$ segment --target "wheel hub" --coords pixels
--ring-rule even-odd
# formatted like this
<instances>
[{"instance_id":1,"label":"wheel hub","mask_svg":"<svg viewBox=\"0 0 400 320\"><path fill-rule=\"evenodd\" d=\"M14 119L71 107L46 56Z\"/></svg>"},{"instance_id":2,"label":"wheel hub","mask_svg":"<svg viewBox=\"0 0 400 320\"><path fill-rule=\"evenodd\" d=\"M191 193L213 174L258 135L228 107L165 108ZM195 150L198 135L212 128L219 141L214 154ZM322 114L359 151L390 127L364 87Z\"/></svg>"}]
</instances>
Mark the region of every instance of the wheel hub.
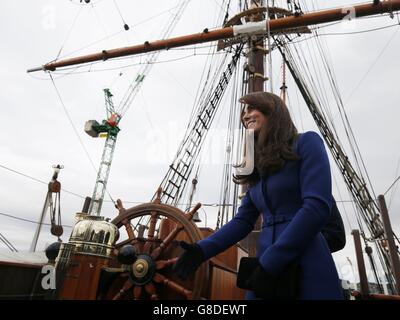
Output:
<instances>
[{"instance_id":1,"label":"wheel hub","mask_svg":"<svg viewBox=\"0 0 400 320\"><path fill-rule=\"evenodd\" d=\"M137 259L131 267L130 277L134 284L138 285L142 285L146 284L151 281L155 273L155 264L153 260L150 256L146 254L141 254L143 255L139 255Z\"/></svg>"}]
</instances>

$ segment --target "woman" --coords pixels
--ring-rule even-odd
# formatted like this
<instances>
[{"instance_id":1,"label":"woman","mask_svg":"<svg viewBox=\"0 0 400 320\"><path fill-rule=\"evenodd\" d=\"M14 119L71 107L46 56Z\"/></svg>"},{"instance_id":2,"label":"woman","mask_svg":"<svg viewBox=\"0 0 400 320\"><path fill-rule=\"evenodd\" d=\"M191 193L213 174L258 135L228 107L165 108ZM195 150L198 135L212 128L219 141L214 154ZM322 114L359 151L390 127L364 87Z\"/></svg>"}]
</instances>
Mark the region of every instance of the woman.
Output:
<instances>
[{"instance_id":1,"label":"woman","mask_svg":"<svg viewBox=\"0 0 400 320\"><path fill-rule=\"evenodd\" d=\"M247 129L253 129L255 133L255 169L249 177L235 177L235 182L249 185L249 189L243 199L235 217L215 233L195 244L181 243L184 251L175 265L175 271L182 279L192 274L202 262L225 250L242 239L251 232L260 213L263 219L263 225L258 241L256 265L247 283L251 289L245 297L252 299L260 297L275 298L276 291L282 287L293 283L291 270L299 268L299 291L297 299L342 299L341 287L333 259L326 241L320 231L328 221L332 207L331 180L329 161L322 139L314 132L307 132L299 135L292 121L288 110L283 101L276 95L264 92L254 92L239 99L245 106L242 116L242 122Z\"/></svg>"}]
</instances>

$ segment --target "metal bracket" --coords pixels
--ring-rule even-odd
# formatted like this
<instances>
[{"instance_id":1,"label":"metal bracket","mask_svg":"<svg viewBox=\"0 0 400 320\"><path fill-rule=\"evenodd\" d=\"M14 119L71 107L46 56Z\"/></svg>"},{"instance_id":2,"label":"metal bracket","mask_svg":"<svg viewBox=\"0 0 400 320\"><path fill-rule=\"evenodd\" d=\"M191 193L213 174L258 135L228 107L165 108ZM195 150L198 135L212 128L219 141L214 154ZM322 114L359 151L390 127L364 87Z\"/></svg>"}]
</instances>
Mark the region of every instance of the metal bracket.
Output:
<instances>
[{"instance_id":1,"label":"metal bracket","mask_svg":"<svg viewBox=\"0 0 400 320\"><path fill-rule=\"evenodd\" d=\"M235 175L240 176L250 175L253 172L254 168L254 130L252 129L246 129L245 138L245 151L244 156L242 162L238 165L232 165L235 169Z\"/></svg>"},{"instance_id":2,"label":"metal bracket","mask_svg":"<svg viewBox=\"0 0 400 320\"><path fill-rule=\"evenodd\" d=\"M267 32L267 22L268 21L264 20L263 21L255 22L250 22L243 25L237 25L233 26L233 30L234 36L237 36L243 34L263 34Z\"/></svg>"},{"instance_id":3,"label":"metal bracket","mask_svg":"<svg viewBox=\"0 0 400 320\"><path fill-rule=\"evenodd\" d=\"M269 77L265 77L263 74L259 73L252 73L252 76L255 78L260 78L264 80L262 81L266 81L269 80Z\"/></svg>"}]
</instances>

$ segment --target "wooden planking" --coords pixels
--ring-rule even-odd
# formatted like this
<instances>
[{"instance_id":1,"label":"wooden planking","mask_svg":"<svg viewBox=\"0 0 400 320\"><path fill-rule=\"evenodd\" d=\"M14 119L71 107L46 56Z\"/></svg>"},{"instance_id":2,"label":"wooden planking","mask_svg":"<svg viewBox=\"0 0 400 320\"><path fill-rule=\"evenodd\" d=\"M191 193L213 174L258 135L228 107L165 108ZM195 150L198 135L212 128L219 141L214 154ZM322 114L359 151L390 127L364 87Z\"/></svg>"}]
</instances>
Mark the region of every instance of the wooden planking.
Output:
<instances>
[{"instance_id":1,"label":"wooden planking","mask_svg":"<svg viewBox=\"0 0 400 320\"><path fill-rule=\"evenodd\" d=\"M245 291L236 287L236 273L231 272L215 264L211 269L210 280L211 278L210 293L210 300L244 300L245 296Z\"/></svg>"},{"instance_id":2,"label":"wooden planking","mask_svg":"<svg viewBox=\"0 0 400 320\"><path fill-rule=\"evenodd\" d=\"M101 257L86 255L73 254L70 261L64 280L61 291L59 295L59 299L76 300L92 300L96 299L97 292L100 276L101 269L108 264L109 259Z\"/></svg>"}]
</instances>

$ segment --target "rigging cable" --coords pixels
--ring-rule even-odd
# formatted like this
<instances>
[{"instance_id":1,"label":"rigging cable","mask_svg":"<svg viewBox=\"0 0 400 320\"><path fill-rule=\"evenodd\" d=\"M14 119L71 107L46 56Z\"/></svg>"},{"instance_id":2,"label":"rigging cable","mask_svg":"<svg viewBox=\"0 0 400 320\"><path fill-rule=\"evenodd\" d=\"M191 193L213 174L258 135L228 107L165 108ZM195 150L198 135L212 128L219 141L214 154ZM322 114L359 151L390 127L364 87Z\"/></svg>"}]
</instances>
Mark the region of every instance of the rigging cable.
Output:
<instances>
[{"instance_id":1,"label":"rigging cable","mask_svg":"<svg viewBox=\"0 0 400 320\"><path fill-rule=\"evenodd\" d=\"M329 81L342 121L343 126L345 130L349 143L359 171L360 176L364 181L361 168L363 168L371 189L374 198L376 198L375 192L367 170L360 150L351 125L345 109L342 97L341 97L337 82L336 77L328 61L327 56L323 47L318 37L315 40L323 62L325 70L329 76ZM360 166L359 160L361 162ZM336 134L338 139L337 132Z\"/></svg>"},{"instance_id":2,"label":"rigging cable","mask_svg":"<svg viewBox=\"0 0 400 320\"><path fill-rule=\"evenodd\" d=\"M240 159L239 156L242 150L244 139L244 134L245 130L241 122L241 109L240 111L241 104L239 104L239 93L241 97L242 95L243 85L241 86L238 85L236 91L236 98L234 102L237 104L237 111L234 115L234 125L240 130L237 130L236 137L232 131L232 141L235 142L236 140L236 148L233 148L234 142L232 146L232 154L231 158L232 164L234 158L233 153L233 149L236 149L236 159ZM236 214L239 202L239 191L240 193L239 185L235 183L234 186L232 204L233 202L232 211L232 220L235 214ZM240 73L237 71L236 83L239 84Z\"/></svg>"},{"instance_id":3,"label":"rigging cable","mask_svg":"<svg viewBox=\"0 0 400 320\"><path fill-rule=\"evenodd\" d=\"M113 0L113 2L119 14L124 25L124 29L127 31L129 30L129 26L128 25L124 19L120 9L116 1L117 0Z\"/></svg>"},{"instance_id":4,"label":"rigging cable","mask_svg":"<svg viewBox=\"0 0 400 320\"><path fill-rule=\"evenodd\" d=\"M354 149L352 146L350 136L348 129L352 134L352 136L357 148L359 154L361 159L362 159L361 155L359 151L358 146L356 142L350 125L345 111L343 105L338 88L331 69L327 61L326 56L320 42L316 41L318 49L319 49L326 71L330 76L330 82L338 108L341 115L343 124L348 138L351 146L351 149L355 158L358 169L361 174L361 168L358 162L358 158ZM315 83L313 80L314 76L308 75L307 71L310 71L306 60L306 67L303 67L304 73L308 78L311 83L314 83L314 94L319 101L317 91L315 87ZM331 121L331 125L336 133L337 139L338 137L333 121L330 116ZM304 53L301 55L298 54L299 61L302 62L302 58L300 57L305 56ZM347 127L344 120L342 112L343 112L347 121ZM297 53L297 47L295 44L294 48ZM369 179L368 173L365 169L365 171ZM330 114L328 110L326 111ZM342 108L341 110L340 105ZM319 102L322 103L322 101Z\"/></svg>"},{"instance_id":5,"label":"rigging cable","mask_svg":"<svg viewBox=\"0 0 400 320\"><path fill-rule=\"evenodd\" d=\"M372 193L376 199L376 195L372 184L368 173L362 156L357 142L355 138L355 136L349 121L346 111L345 112L343 101L340 95L337 83L337 81L329 66L330 65L327 65L329 69L329 74L331 75L332 83L335 89L335 90L338 100L339 105L342 109L348 126L350 131L357 150L365 173L367 177ZM324 59L326 60L326 56L323 52L322 54ZM317 43L321 46L318 46L323 50L320 43ZM396 32L396 34L398 30L397 28Z\"/></svg>"},{"instance_id":6,"label":"rigging cable","mask_svg":"<svg viewBox=\"0 0 400 320\"><path fill-rule=\"evenodd\" d=\"M384 195L388 194L386 193L389 192L392 187L400 180L400 176L398 176L395 180L385 192Z\"/></svg>"},{"instance_id":7,"label":"rigging cable","mask_svg":"<svg viewBox=\"0 0 400 320\"><path fill-rule=\"evenodd\" d=\"M237 77L238 73L236 68L235 73L232 77L236 79L233 83L233 85L229 111L228 121L228 128L225 139L225 147L223 169L221 180L220 200L220 204L219 211L222 210L221 215L221 225L225 224L224 223L224 215L226 224L229 220L229 208L225 205L230 202L231 190L232 183L230 180L232 173L232 169L233 141L232 137L236 125L235 120L235 116L237 113L238 99L237 94L238 92L237 87Z\"/></svg>"},{"instance_id":8,"label":"rigging cable","mask_svg":"<svg viewBox=\"0 0 400 320\"><path fill-rule=\"evenodd\" d=\"M136 95L142 84L145 77L147 76L151 69L153 64L152 63L156 61L161 51L155 51L148 56L147 59L148 64L147 64L138 72L137 76L131 83L127 91L119 104L118 109L118 113L123 117L126 113L130 107ZM165 38L169 36L172 32L176 25L180 19L184 11L191 0L182 0L179 6L177 11L168 23L166 29L162 33L161 38Z\"/></svg>"},{"instance_id":9,"label":"rigging cable","mask_svg":"<svg viewBox=\"0 0 400 320\"><path fill-rule=\"evenodd\" d=\"M369 259L370 266L372 267L372 268L376 283L378 285L379 291L380 293L384 293L383 290L383 289L377 270L374 257L373 256L373 251L371 247L369 245L368 247L367 241L364 241L365 248L364 249Z\"/></svg>"},{"instance_id":10,"label":"rigging cable","mask_svg":"<svg viewBox=\"0 0 400 320\"><path fill-rule=\"evenodd\" d=\"M0 239L8 248L11 252L18 252L18 251L13 245L4 235L0 233Z\"/></svg>"},{"instance_id":11,"label":"rigging cable","mask_svg":"<svg viewBox=\"0 0 400 320\"><path fill-rule=\"evenodd\" d=\"M223 55L224 53L222 52L220 53L214 53L210 54L206 53L195 53L177 58L170 59L166 60L151 62L141 62L120 66L101 69L83 71L75 72L71 72L65 73L58 71L53 72L53 74L70 75L74 75L86 73L92 73L108 71L116 70L125 69L129 67L143 65L147 65L152 64L152 65L165 63L183 60L186 59L196 56L200 56L205 55L203 56L212 55ZM93 65L102 63L102 61L100 62L96 62L84 64L80 66L76 67L69 67L61 69L63 70L69 70L71 69L76 70L83 67L87 66L91 67ZM114 61L125 59L130 59L125 57L125 58L114 59Z\"/></svg>"},{"instance_id":12,"label":"rigging cable","mask_svg":"<svg viewBox=\"0 0 400 320\"><path fill-rule=\"evenodd\" d=\"M309 79L316 79L316 86L314 82L314 93L320 93L319 100L324 112L324 115L330 123L330 125L338 140L339 140L335 125L333 120L332 111L330 105L327 91L325 86L325 82L323 78L320 65L317 63L318 59L317 54L315 50L315 46L311 46L312 50L310 47L309 42L306 42L306 46L310 55L304 55L305 57L308 56L310 57L310 60L314 70L314 77L311 73L311 70L307 70L310 71ZM317 85L319 88L318 90Z\"/></svg>"},{"instance_id":13,"label":"rigging cable","mask_svg":"<svg viewBox=\"0 0 400 320\"><path fill-rule=\"evenodd\" d=\"M65 58L70 56L74 54L90 47L94 45L109 39L113 38L118 35L122 33L123 31L120 30L108 36L102 38L93 42L89 43L89 44L82 47L73 51L67 53L60 57L61 58Z\"/></svg>"},{"instance_id":14,"label":"rigging cable","mask_svg":"<svg viewBox=\"0 0 400 320\"><path fill-rule=\"evenodd\" d=\"M297 64L294 60L292 56L291 55L290 51L287 51L287 53L286 57L289 59L290 59L292 65L296 68L297 72L296 73L300 80L304 83L305 83L303 77L303 73L298 72L299 68ZM367 225L368 223L368 218L363 216L366 221ZM355 211L359 214L359 210ZM329 123L325 124L328 125L328 124Z\"/></svg>"},{"instance_id":15,"label":"rigging cable","mask_svg":"<svg viewBox=\"0 0 400 320\"><path fill-rule=\"evenodd\" d=\"M93 2L91 5L92 11L94 14L95 18L96 18L98 23L101 27L102 28L104 33L105 33L106 37L109 37L109 35L106 28L104 23L101 20L96 10L95 9Z\"/></svg>"},{"instance_id":16,"label":"rigging cable","mask_svg":"<svg viewBox=\"0 0 400 320\"><path fill-rule=\"evenodd\" d=\"M49 183L31 176L15 170L0 164L0 167L7 170L22 176L39 183L46 185ZM68 193L82 199L85 199L85 197L76 193L70 191L63 188L60 189L64 192ZM147 203L147 201L125 201L124 199L124 203L139 204ZM206 206L214 207L218 206L218 203L204 203L201 205ZM345 200L341 201L335 201L338 203L347 203L354 202L354 200ZM180 205L185 206L189 205L186 203L177 203ZM227 206L234 206L234 203L230 203L232 204L227 204ZM105 200L105 202L112 202L109 200Z\"/></svg>"},{"instance_id":17,"label":"rigging cable","mask_svg":"<svg viewBox=\"0 0 400 320\"><path fill-rule=\"evenodd\" d=\"M390 209L394 195L396 194L398 186L397 182L400 178L400 176L397 178L396 178L392 184L386 191L384 194L385 196L386 194L386 193L390 191L393 186L396 185L393 191L390 195L388 207ZM395 177L398 173L400 168L400 157L397 164L396 172L395 173Z\"/></svg>"},{"instance_id":18,"label":"rigging cable","mask_svg":"<svg viewBox=\"0 0 400 320\"><path fill-rule=\"evenodd\" d=\"M337 180L335 175L333 175L333 179L336 187L336 189L338 193L340 201L336 201L336 198L335 201L341 203L343 209L345 213L346 221L348 225L349 230L353 230L352 225L350 221L346 207L344 204L341 192L340 193L340 188L339 188Z\"/></svg>"},{"instance_id":19,"label":"rigging cable","mask_svg":"<svg viewBox=\"0 0 400 320\"><path fill-rule=\"evenodd\" d=\"M338 33L326 33L304 37L303 38L299 35L287 42L287 44L291 44L303 42L314 38L318 36L320 37L331 36L351 35L365 33L377 31L389 28L398 27L399 27L400 23L395 23L397 24L393 24L381 27L363 30L361 31L348 32ZM313 28L312 27L311 31L315 31L341 23L342 22L335 22L333 23L322 26ZM303 39L299 40L294 41L294 39L298 39L296 38L301 38ZM371 18L373 17L369 17L367 18Z\"/></svg>"},{"instance_id":20,"label":"rigging cable","mask_svg":"<svg viewBox=\"0 0 400 320\"><path fill-rule=\"evenodd\" d=\"M356 86L347 98L347 99L345 100L350 101L355 92L357 91L363 82L371 71L375 66L383 54L389 46L400 29L400 28L397 28L381 51L378 55L373 63L372 63L367 71Z\"/></svg>"},{"instance_id":21,"label":"rigging cable","mask_svg":"<svg viewBox=\"0 0 400 320\"><path fill-rule=\"evenodd\" d=\"M49 226L51 226L51 224L47 223L39 223L39 222L24 218L19 217L11 214L0 212L0 215L3 216L17 220L31 223L35 224L39 224ZM73 226L69 225L61 225L64 227L69 228L73 228Z\"/></svg>"},{"instance_id":22,"label":"rigging cable","mask_svg":"<svg viewBox=\"0 0 400 320\"><path fill-rule=\"evenodd\" d=\"M57 55L57 56L54 61L57 61L60 56L63 49L66 43L69 38L74 27L78 18L82 11L82 8L84 7L80 7L75 17L71 26L63 43Z\"/></svg>"},{"instance_id":23,"label":"rigging cable","mask_svg":"<svg viewBox=\"0 0 400 320\"><path fill-rule=\"evenodd\" d=\"M38 182L42 184L48 185L48 182L46 182L28 175L15 170L0 164L0 167L7 170L17 174L23 176L36 182ZM80 198L83 199L85 199L85 197L76 193L69 191L63 188L60 189L63 190L65 192Z\"/></svg>"},{"instance_id":24,"label":"rigging cable","mask_svg":"<svg viewBox=\"0 0 400 320\"><path fill-rule=\"evenodd\" d=\"M224 26L226 23L228 21L230 8L231 0L228 0L227 3L226 7L226 11L224 19L222 25ZM224 3L222 5L225 3L225 0L224 1Z\"/></svg>"}]
</instances>

